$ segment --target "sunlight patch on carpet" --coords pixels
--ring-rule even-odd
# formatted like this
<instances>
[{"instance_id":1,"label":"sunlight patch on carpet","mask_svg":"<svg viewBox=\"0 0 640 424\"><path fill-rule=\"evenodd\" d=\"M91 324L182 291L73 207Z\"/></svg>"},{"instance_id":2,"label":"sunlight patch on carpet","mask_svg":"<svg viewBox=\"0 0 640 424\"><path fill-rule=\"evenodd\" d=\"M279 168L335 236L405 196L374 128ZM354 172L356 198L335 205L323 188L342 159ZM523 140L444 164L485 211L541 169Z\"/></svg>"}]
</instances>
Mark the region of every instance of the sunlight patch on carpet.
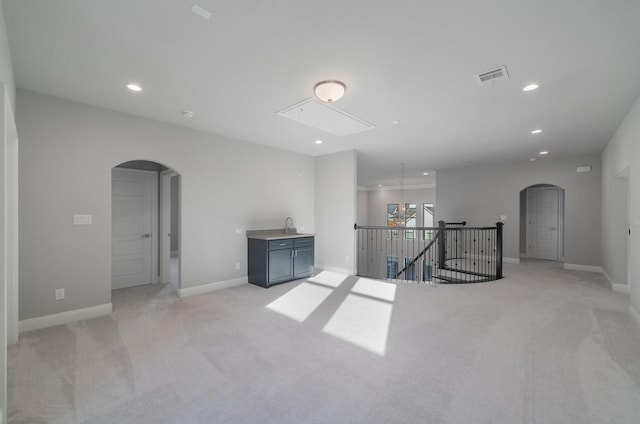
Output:
<instances>
[{"instance_id":1,"label":"sunlight patch on carpet","mask_svg":"<svg viewBox=\"0 0 640 424\"><path fill-rule=\"evenodd\" d=\"M348 277L348 275L331 271L325 271L322 271L315 276L307 279L307 281L325 285L336 288L345 281Z\"/></svg>"},{"instance_id":2,"label":"sunlight patch on carpet","mask_svg":"<svg viewBox=\"0 0 640 424\"><path fill-rule=\"evenodd\" d=\"M349 294L325 326L322 331L331 335L368 350L381 356L385 355L387 340L393 305L385 301L380 301L358 295Z\"/></svg>"},{"instance_id":3,"label":"sunlight patch on carpet","mask_svg":"<svg viewBox=\"0 0 640 424\"><path fill-rule=\"evenodd\" d=\"M294 288L266 306L266 308L286 316L299 322L303 322L331 293L333 289L303 282Z\"/></svg>"},{"instance_id":4,"label":"sunlight patch on carpet","mask_svg":"<svg viewBox=\"0 0 640 424\"><path fill-rule=\"evenodd\" d=\"M363 278L359 278L351 291L354 293L360 294L391 302L395 301L395 297L397 285L390 283L379 281Z\"/></svg>"}]
</instances>

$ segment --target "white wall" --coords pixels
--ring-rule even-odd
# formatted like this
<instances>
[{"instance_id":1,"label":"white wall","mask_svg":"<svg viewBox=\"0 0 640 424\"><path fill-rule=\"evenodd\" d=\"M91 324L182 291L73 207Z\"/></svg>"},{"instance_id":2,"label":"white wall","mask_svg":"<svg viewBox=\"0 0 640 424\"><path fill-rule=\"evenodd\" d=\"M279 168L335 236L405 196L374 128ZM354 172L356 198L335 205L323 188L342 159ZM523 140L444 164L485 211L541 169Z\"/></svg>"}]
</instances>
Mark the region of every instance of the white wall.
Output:
<instances>
[{"instance_id":1,"label":"white wall","mask_svg":"<svg viewBox=\"0 0 640 424\"><path fill-rule=\"evenodd\" d=\"M351 150L338 153L316 157L315 164L316 242L316 263L322 268L351 274L355 273L355 231L353 226L356 221L357 190L356 185L357 161L356 151Z\"/></svg>"},{"instance_id":2,"label":"white wall","mask_svg":"<svg viewBox=\"0 0 640 424\"><path fill-rule=\"evenodd\" d=\"M181 176L181 285L183 289L205 284L246 278L247 258L245 234L237 235L235 229L283 228L285 216L292 216L297 226L314 233L314 158L218 136L18 89L17 123L21 138L20 167L21 188L20 257L21 268L20 320L110 303L111 291L111 168L117 164L134 159L155 161L176 170ZM93 214L93 226L72 226L72 214ZM66 300L54 301L55 288L66 288ZM235 262L241 262L241 270L235 270Z\"/></svg>"},{"instance_id":3,"label":"white wall","mask_svg":"<svg viewBox=\"0 0 640 424\"><path fill-rule=\"evenodd\" d=\"M606 272L613 278L620 281L624 278L618 275L625 270L616 269L613 258L620 254L620 238L625 239L618 234L615 228L615 220L619 219L620 211L613 207L612 203L617 198L620 183L618 175L628 175L629 197L629 216L631 227L629 261L629 268L630 278L628 282L631 301L631 309L640 325L640 263L637 259L640 255L640 194L637 189L640 185L640 98L638 98L626 117L602 153L602 184L603 192L602 215L603 251L603 265Z\"/></svg>"},{"instance_id":4,"label":"white wall","mask_svg":"<svg viewBox=\"0 0 640 424\"><path fill-rule=\"evenodd\" d=\"M535 184L553 184L565 189L565 262L569 264L596 266L601 265L600 233L601 211L601 161L600 154L567 158L546 157L535 162L516 162L482 167L464 166L438 171L436 177L437 208L435 212L436 220L455 221L466 220L469 226L482 226L493 225L501 219L501 215L507 215L504 228L504 257L519 258L520 218L520 190ZM576 173L576 166L592 165L592 173Z\"/></svg>"}]
</instances>

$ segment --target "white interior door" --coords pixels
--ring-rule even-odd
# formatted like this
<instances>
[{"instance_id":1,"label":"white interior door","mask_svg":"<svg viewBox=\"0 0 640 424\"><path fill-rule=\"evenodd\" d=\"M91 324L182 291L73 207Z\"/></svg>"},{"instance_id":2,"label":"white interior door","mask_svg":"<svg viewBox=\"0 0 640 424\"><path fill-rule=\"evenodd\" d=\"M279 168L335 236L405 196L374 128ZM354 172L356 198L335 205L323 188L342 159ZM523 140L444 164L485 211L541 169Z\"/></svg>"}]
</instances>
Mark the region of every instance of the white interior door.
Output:
<instances>
[{"instance_id":1,"label":"white interior door","mask_svg":"<svg viewBox=\"0 0 640 424\"><path fill-rule=\"evenodd\" d=\"M154 256L154 220L157 207L157 173L148 171L113 169L112 174L112 289L118 289L152 283L155 265Z\"/></svg>"},{"instance_id":2,"label":"white interior door","mask_svg":"<svg viewBox=\"0 0 640 424\"><path fill-rule=\"evenodd\" d=\"M558 241L559 233L558 229L559 207L559 192L557 188L535 188L527 190L527 214L528 232L527 236L528 252L528 258L534 258L558 261Z\"/></svg>"}]
</instances>

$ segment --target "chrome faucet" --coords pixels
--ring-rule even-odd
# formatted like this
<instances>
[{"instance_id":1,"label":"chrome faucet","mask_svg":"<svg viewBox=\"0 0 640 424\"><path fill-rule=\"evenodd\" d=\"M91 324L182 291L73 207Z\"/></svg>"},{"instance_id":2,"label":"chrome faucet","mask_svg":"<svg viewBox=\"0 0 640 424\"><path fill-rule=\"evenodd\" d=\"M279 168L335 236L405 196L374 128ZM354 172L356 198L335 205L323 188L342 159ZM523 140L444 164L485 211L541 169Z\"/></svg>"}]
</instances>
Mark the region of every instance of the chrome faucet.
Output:
<instances>
[{"instance_id":1,"label":"chrome faucet","mask_svg":"<svg viewBox=\"0 0 640 424\"><path fill-rule=\"evenodd\" d=\"M284 228L285 235L288 235L289 228L290 228L288 224L289 222L291 223L291 227L293 227L293 221L291 217L286 217L285 222L285 230Z\"/></svg>"}]
</instances>

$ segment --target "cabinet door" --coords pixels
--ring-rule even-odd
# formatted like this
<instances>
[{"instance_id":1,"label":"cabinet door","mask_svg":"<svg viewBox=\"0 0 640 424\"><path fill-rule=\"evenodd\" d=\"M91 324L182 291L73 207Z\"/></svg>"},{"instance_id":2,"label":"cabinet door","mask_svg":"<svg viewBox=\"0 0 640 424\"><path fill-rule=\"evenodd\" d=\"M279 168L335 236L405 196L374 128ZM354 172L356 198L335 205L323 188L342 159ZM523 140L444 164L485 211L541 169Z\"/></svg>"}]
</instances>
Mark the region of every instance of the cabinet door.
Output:
<instances>
[{"instance_id":1,"label":"cabinet door","mask_svg":"<svg viewBox=\"0 0 640 424\"><path fill-rule=\"evenodd\" d=\"M305 247L300 247L295 249L294 260L294 278L300 278L310 276L313 274L314 268L314 250L313 246L307 246Z\"/></svg>"},{"instance_id":2,"label":"cabinet door","mask_svg":"<svg viewBox=\"0 0 640 424\"><path fill-rule=\"evenodd\" d=\"M279 250L273 250L269 251L269 274L268 279L270 284L284 281L291 280L293 272L292 267L292 249L281 249Z\"/></svg>"}]
</instances>

